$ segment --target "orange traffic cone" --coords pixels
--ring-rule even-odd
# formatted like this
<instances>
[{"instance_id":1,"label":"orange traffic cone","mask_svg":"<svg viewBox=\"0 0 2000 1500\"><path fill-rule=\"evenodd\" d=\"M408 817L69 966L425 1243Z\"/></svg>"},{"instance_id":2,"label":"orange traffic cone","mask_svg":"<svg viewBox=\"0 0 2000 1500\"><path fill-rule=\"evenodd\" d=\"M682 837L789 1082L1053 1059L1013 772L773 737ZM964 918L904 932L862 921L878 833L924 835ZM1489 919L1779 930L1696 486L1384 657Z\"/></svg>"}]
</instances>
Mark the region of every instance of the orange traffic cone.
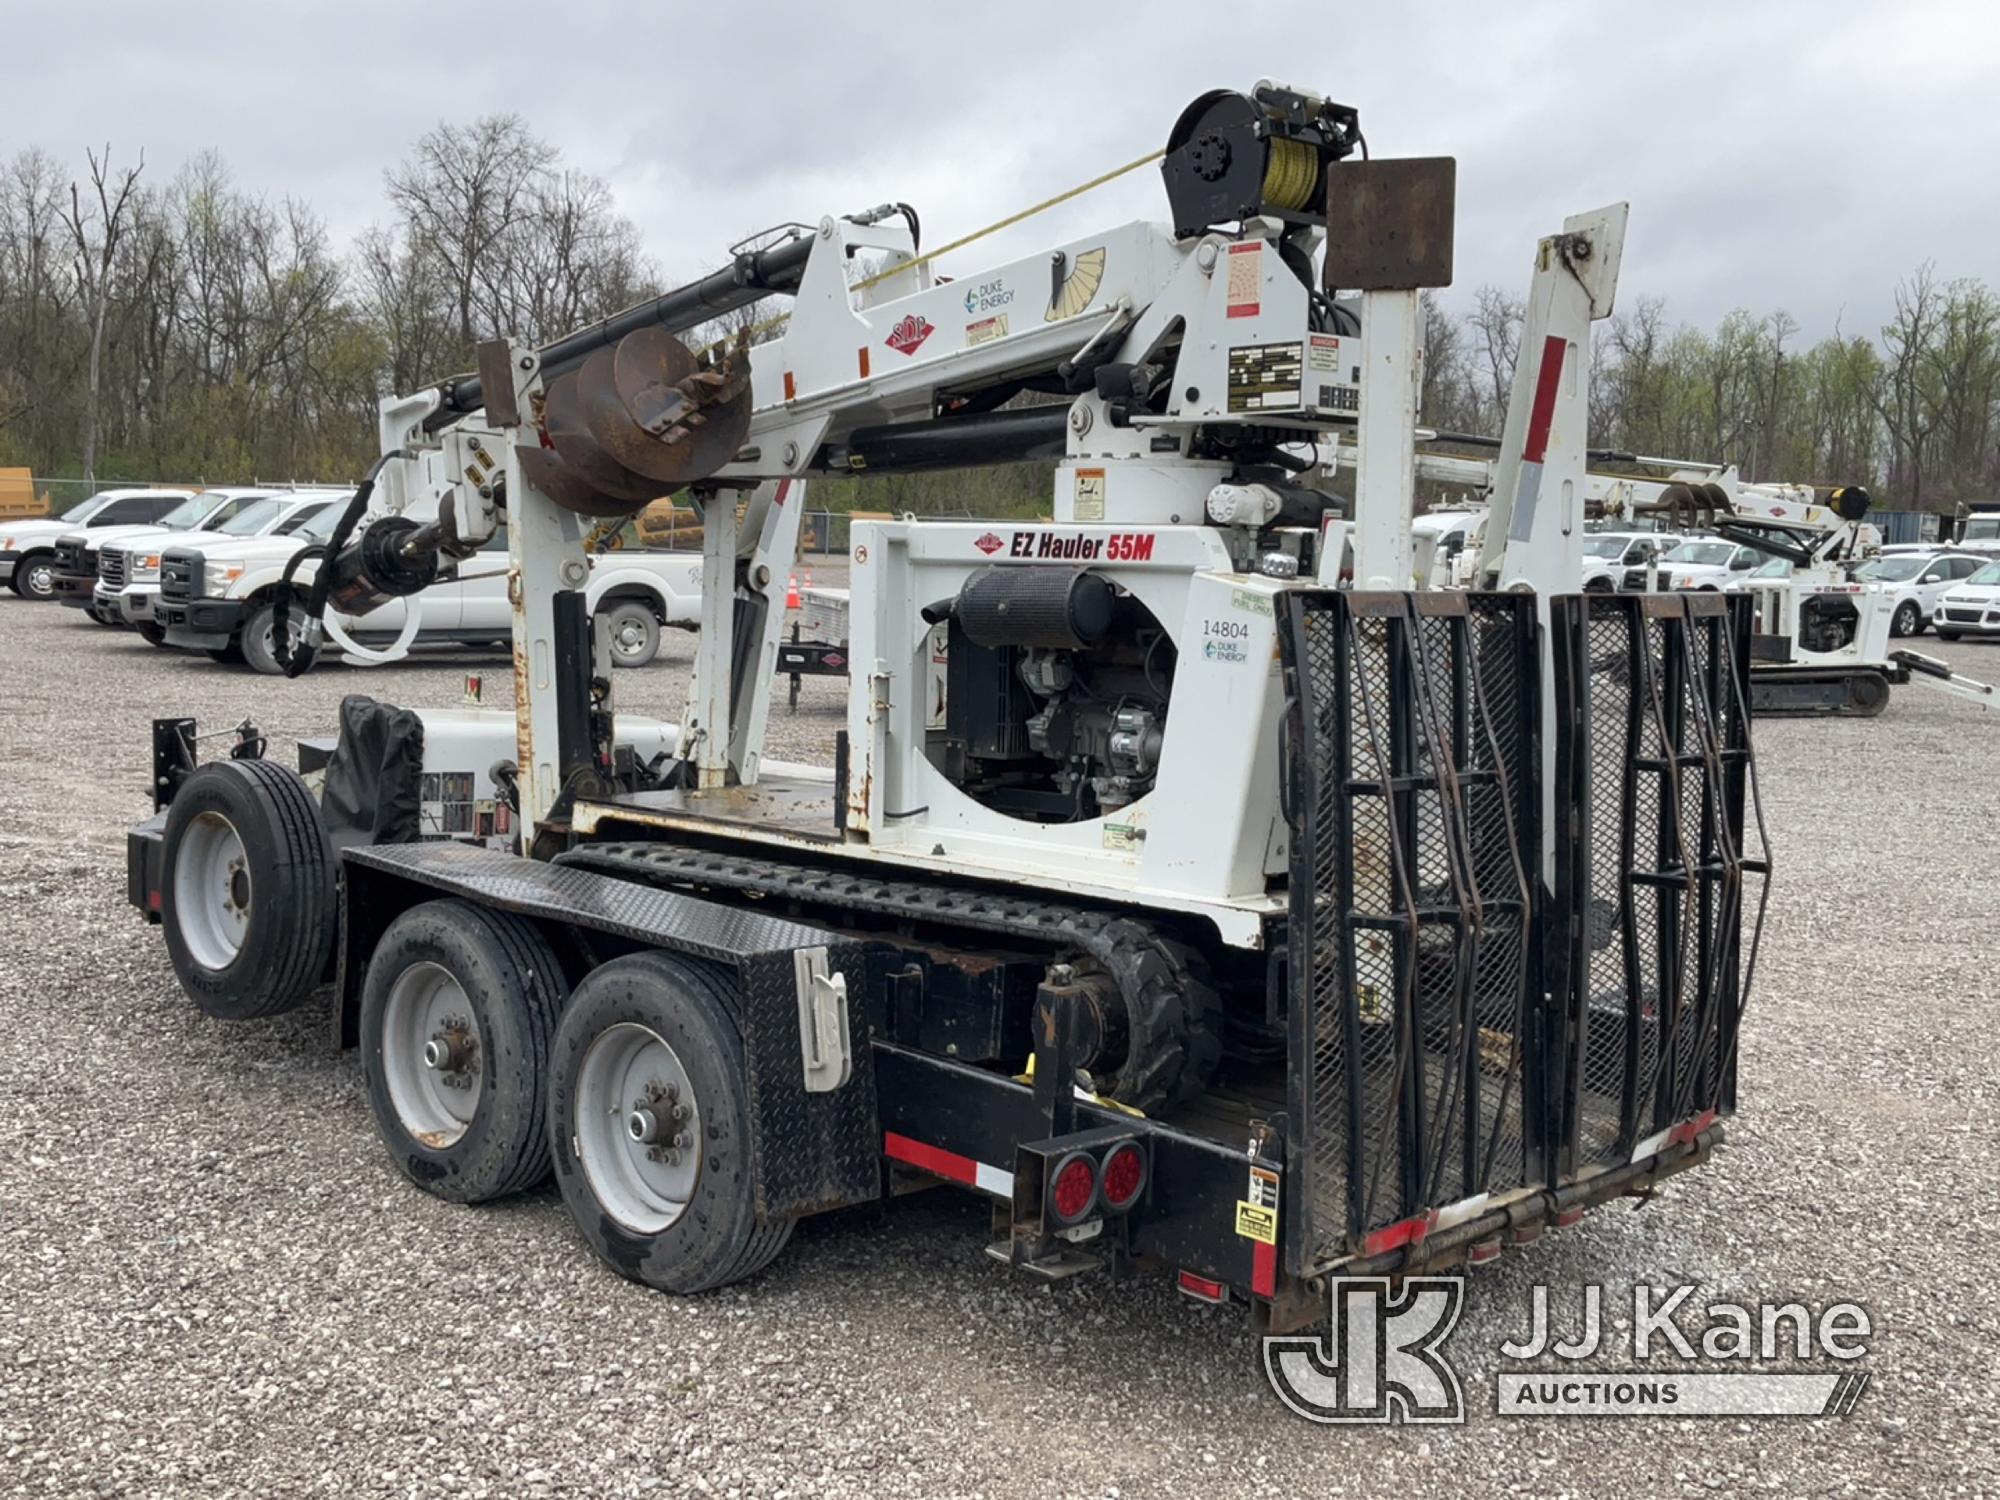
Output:
<instances>
[{"instance_id":1,"label":"orange traffic cone","mask_svg":"<svg viewBox=\"0 0 2000 1500\"><path fill-rule=\"evenodd\" d=\"M786 600L786 606L788 610L798 609L801 604L797 574L788 574L788 586Z\"/></svg>"},{"instance_id":2,"label":"orange traffic cone","mask_svg":"<svg viewBox=\"0 0 2000 1500\"><path fill-rule=\"evenodd\" d=\"M812 571L809 565L805 568L804 575L804 588L811 591L813 585Z\"/></svg>"}]
</instances>

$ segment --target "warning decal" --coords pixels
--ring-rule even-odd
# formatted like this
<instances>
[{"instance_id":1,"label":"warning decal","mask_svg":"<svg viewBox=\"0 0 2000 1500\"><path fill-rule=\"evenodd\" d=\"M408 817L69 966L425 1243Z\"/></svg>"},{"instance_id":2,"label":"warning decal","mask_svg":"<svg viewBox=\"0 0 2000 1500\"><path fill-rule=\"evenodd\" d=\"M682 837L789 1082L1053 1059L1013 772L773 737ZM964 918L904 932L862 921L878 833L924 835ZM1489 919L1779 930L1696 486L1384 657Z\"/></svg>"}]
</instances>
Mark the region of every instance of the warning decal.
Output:
<instances>
[{"instance_id":1,"label":"warning decal","mask_svg":"<svg viewBox=\"0 0 2000 1500\"><path fill-rule=\"evenodd\" d=\"M1261 313L1262 240L1230 245L1226 281L1226 314L1227 318L1256 317Z\"/></svg>"},{"instance_id":2,"label":"warning decal","mask_svg":"<svg viewBox=\"0 0 2000 1500\"><path fill-rule=\"evenodd\" d=\"M1104 520L1106 472L1103 468L1080 468L1074 471L1073 504L1073 519L1077 521L1099 521Z\"/></svg>"},{"instance_id":3,"label":"warning decal","mask_svg":"<svg viewBox=\"0 0 2000 1500\"><path fill-rule=\"evenodd\" d=\"M1237 1201L1235 1231L1238 1236L1268 1245L1275 1245L1276 1238L1279 1180L1277 1171L1252 1164L1249 1173L1246 1199Z\"/></svg>"}]
</instances>

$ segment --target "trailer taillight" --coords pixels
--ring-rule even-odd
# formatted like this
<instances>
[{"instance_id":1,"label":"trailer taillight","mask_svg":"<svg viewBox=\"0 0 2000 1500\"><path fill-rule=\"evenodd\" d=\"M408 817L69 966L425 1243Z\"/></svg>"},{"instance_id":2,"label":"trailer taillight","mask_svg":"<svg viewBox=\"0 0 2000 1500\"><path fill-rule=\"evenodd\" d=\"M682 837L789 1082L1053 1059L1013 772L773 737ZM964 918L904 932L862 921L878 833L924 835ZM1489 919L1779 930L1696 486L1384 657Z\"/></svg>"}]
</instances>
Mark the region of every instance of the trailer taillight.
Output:
<instances>
[{"instance_id":1,"label":"trailer taillight","mask_svg":"<svg viewBox=\"0 0 2000 1500\"><path fill-rule=\"evenodd\" d=\"M1140 1196L1146 1182L1146 1161L1144 1153L1137 1144L1129 1141L1115 1147L1105 1158L1101 1171L1101 1192L1105 1205L1114 1212L1122 1212L1130 1208Z\"/></svg>"},{"instance_id":2,"label":"trailer taillight","mask_svg":"<svg viewBox=\"0 0 2000 1500\"><path fill-rule=\"evenodd\" d=\"M1075 1152L1060 1162L1051 1178L1050 1213L1061 1226L1075 1225L1089 1214L1096 1201L1097 1187L1097 1168L1094 1159L1085 1152Z\"/></svg>"}]
</instances>

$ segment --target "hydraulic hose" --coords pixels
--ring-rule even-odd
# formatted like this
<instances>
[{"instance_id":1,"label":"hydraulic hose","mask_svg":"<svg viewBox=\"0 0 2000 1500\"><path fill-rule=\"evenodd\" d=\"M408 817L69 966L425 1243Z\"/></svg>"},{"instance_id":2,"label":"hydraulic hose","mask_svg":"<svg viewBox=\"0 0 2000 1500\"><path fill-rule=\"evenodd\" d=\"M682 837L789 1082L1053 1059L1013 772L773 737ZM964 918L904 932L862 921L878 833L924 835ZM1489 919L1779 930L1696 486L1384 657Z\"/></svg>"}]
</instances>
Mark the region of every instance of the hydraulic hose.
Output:
<instances>
[{"instance_id":1,"label":"hydraulic hose","mask_svg":"<svg viewBox=\"0 0 2000 1500\"><path fill-rule=\"evenodd\" d=\"M307 598L300 646L311 646L304 636L323 620L332 578L331 562L340 556L368 507L377 479L389 463L406 455L399 448L382 454L372 465L342 513L326 543L304 548L286 562L274 604L273 649L275 658L287 678L296 678L310 667L315 653L310 649L293 652L289 632L289 605L294 589L294 579L299 566L310 557L324 557L328 565L318 568Z\"/></svg>"}]
</instances>

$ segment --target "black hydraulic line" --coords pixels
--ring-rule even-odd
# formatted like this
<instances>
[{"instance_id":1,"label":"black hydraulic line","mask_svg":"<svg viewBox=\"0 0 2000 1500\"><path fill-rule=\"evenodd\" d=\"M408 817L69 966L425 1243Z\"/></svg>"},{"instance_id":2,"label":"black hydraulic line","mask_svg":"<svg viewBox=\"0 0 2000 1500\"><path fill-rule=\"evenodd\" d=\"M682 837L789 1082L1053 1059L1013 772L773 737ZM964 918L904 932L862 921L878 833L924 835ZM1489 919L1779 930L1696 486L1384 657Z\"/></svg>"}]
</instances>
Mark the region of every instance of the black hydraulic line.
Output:
<instances>
[{"instance_id":1,"label":"black hydraulic line","mask_svg":"<svg viewBox=\"0 0 2000 1500\"><path fill-rule=\"evenodd\" d=\"M660 324L676 334L770 294L796 290L816 237L804 234L771 247L738 255L729 266L612 315L591 326L562 337L539 352L545 381L580 365L593 352L612 345L636 330ZM441 387L442 406L425 420L425 429L431 432L484 405L483 384L475 374L448 379Z\"/></svg>"},{"instance_id":2,"label":"black hydraulic line","mask_svg":"<svg viewBox=\"0 0 2000 1500\"><path fill-rule=\"evenodd\" d=\"M333 560L339 557L361 517L365 514L379 475L392 460L405 456L400 449L379 456L353 494L324 545L304 548L288 559L274 602L273 655L287 678L297 678L311 665L312 653L294 653L290 647L288 631L288 607L297 567L309 557L320 556L326 560L316 572L303 613L307 622L322 620L332 580Z\"/></svg>"},{"instance_id":3,"label":"black hydraulic line","mask_svg":"<svg viewBox=\"0 0 2000 1500\"><path fill-rule=\"evenodd\" d=\"M855 472L872 473L948 469L1061 457L1066 446L1068 407L1053 404L857 429L847 439L845 468ZM828 467L844 467L836 461Z\"/></svg>"}]
</instances>

